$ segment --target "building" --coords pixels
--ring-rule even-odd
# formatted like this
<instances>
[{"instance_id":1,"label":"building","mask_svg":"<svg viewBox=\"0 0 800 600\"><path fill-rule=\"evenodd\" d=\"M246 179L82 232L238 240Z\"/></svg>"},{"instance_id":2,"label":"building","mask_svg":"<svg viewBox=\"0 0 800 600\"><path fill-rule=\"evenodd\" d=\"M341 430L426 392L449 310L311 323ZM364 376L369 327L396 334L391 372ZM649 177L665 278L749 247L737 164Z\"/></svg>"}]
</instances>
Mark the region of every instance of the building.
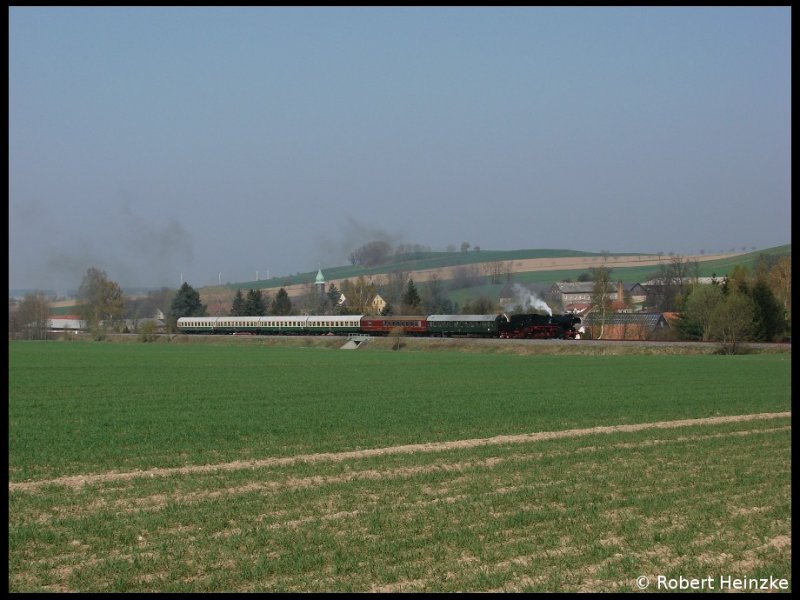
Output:
<instances>
[{"instance_id":1,"label":"building","mask_svg":"<svg viewBox=\"0 0 800 600\"><path fill-rule=\"evenodd\" d=\"M318 294L320 298L325 295L325 279L321 271L321 267L320 267L317 274L315 281L315 286L317 290Z\"/></svg>"},{"instance_id":2,"label":"building","mask_svg":"<svg viewBox=\"0 0 800 600\"><path fill-rule=\"evenodd\" d=\"M386 306L387 302L377 293L370 303L369 308L370 314L382 314L382 312Z\"/></svg>"},{"instance_id":3,"label":"building","mask_svg":"<svg viewBox=\"0 0 800 600\"><path fill-rule=\"evenodd\" d=\"M564 312L579 313L585 313L591 305L594 292L595 282L556 282L550 289L551 297L562 305ZM635 311L647 299L647 291L638 283L619 283L609 285L608 294L614 310ZM629 299L629 305L625 305L625 299Z\"/></svg>"},{"instance_id":4,"label":"building","mask_svg":"<svg viewBox=\"0 0 800 600\"><path fill-rule=\"evenodd\" d=\"M670 327L668 320L660 313L614 313L607 315L604 322L597 313L589 313L583 320L582 325L585 329L587 339L621 340L646 340L657 339L664 336Z\"/></svg>"},{"instance_id":5,"label":"building","mask_svg":"<svg viewBox=\"0 0 800 600\"><path fill-rule=\"evenodd\" d=\"M57 316L50 316L48 324L48 332L55 333L77 333L86 331L87 327L86 321L82 320L78 315L59 315Z\"/></svg>"}]
</instances>

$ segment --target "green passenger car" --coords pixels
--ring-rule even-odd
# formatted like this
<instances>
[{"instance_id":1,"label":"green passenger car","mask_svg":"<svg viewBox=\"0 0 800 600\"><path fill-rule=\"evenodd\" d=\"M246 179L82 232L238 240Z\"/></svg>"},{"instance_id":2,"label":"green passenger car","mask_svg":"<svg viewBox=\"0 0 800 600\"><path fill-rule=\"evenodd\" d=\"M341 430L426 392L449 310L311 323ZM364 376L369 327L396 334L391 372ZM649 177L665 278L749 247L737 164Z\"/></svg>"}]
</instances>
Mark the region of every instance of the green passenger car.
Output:
<instances>
[{"instance_id":1,"label":"green passenger car","mask_svg":"<svg viewBox=\"0 0 800 600\"><path fill-rule=\"evenodd\" d=\"M504 319L503 315L490 314L488 315L431 315L427 317L429 335L445 337L458 336L483 337L499 337L499 322Z\"/></svg>"}]
</instances>

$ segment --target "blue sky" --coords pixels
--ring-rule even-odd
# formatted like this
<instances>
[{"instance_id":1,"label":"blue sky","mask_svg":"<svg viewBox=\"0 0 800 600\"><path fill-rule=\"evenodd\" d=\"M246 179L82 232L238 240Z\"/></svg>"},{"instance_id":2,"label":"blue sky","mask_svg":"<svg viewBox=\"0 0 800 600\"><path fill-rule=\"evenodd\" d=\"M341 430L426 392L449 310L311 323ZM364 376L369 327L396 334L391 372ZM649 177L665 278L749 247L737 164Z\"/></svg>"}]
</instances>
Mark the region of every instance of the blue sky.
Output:
<instances>
[{"instance_id":1,"label":"blue sky","mask_svg":"<svg viewBox=\"0 0 800 600\"><path fill-rule=\"evenodd\" d=\"M101 8L13 7L9 9L9 263L11 288L75 289L89 266L101 268L122 286L177 286L182 278L195 286L304 272L347 263L348 251L372 239L421 244L437 251L467 241L484 249L560 248L590 251L690 253L782 245L790 242L790 7L506 8L319 8Z\"/></svg>"}]
</instances>

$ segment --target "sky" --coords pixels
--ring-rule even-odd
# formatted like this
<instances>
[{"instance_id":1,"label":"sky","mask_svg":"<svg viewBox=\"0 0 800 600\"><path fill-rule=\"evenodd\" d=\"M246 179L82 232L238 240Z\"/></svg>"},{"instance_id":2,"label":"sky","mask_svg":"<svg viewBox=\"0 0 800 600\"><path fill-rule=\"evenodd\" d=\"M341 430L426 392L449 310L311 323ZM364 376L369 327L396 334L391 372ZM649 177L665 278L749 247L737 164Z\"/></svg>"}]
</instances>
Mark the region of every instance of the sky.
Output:
<instances>
[{"instance_id":1,"label":"sky","mask_svg":"<svg viewBox=\"0 0 800 600\"><path fill-rule=\"evenodd\" d=\"M9 288L75 290L89 267L100 268L122 287L200 286L260 279L346 265L351 250L376 239L442 250L465 241L486 250L558 248L583 251L693 253L790 244L791 7L230 7L9 7Z\"/></svg>"}]
</instances>

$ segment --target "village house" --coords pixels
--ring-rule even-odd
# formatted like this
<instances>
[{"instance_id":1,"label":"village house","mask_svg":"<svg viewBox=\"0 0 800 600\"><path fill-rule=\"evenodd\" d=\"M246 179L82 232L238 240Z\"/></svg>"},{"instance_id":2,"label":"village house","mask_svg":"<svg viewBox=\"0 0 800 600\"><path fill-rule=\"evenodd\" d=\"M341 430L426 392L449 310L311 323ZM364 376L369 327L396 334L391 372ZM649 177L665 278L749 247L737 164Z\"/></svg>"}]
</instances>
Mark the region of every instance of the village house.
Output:
<instances>
[{"instance_id":1,"label":"village house","mask_svg":"<svg viewBox=\"0 0 800 600\"><path fill-rule=\"evenodd\" d=\"M556 282L550 289L551 298L560 303L564 312L582 314L586 313L591 306L594 292L595 282ZM640 309L642 304L646 301L647 295L646 291L639 283L627 284L620 282L609 285L609 299L612 303L614 310L636 311ZM625 304L626 297L630 302L630 307Z\"/></svg>"}]
</instances>

